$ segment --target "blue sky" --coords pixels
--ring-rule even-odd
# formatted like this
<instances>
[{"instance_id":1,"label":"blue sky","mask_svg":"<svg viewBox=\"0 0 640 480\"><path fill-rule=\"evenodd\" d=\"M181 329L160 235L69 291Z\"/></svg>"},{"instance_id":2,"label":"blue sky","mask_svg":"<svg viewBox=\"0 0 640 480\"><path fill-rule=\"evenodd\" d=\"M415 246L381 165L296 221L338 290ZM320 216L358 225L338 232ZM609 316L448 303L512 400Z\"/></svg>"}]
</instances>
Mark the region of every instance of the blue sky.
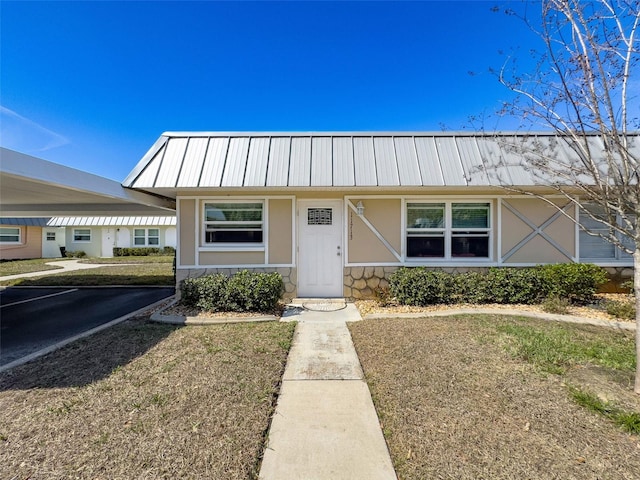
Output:
<instances>
[{"instance_id":1,"label":"blue sky","mask_svg":"<svg viewBox=\"0 0 640 480\"><path fill-rule=\"evenodd\" d=\"M122 181L162 132L193 130L218 131L337 131L473 129L468 116L487 116L486 128L513 129L515 122L492 115L509 94L487 70L503 65L506 53L516 50L525 64L528 49L540 45L519 20L490 10L506 1L344 2L168 2L14 2L1 0L0 142L4 147Z\"/></svg>"}]
</instances>

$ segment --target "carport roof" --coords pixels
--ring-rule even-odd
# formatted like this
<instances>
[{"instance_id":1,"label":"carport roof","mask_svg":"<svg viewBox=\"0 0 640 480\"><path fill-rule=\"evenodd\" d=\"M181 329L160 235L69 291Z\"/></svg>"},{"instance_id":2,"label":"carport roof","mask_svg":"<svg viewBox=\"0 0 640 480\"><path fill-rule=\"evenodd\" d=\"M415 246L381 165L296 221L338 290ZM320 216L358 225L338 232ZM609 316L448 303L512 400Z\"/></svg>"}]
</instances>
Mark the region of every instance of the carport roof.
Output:
<instances>
[{"instance_id":1,"label":"carport roof","mask_svg":"<svg viewBox=\"0 0 640 480\"><path fill-rule=\"evenodd\" d=\"M165 197L125 188L117 182L102 177L47 161L4 148L0 148L0 214L4 217L37 217L63 215L93 215L110 214L151 216L172 214L175 210L175 202Z\"/></svg>"},{"instance_id":2,"label":"carport roof","mask_svg":"<svg viewBox=\"0 0 640 480\"><path fill-rule=\"evenodd\" d=\"M150 216L140 217L112 216L104 217L57 217L51 218L46 225L50 227L77 226L176 226L176 216Z\"/></svg>"}]
</instances>

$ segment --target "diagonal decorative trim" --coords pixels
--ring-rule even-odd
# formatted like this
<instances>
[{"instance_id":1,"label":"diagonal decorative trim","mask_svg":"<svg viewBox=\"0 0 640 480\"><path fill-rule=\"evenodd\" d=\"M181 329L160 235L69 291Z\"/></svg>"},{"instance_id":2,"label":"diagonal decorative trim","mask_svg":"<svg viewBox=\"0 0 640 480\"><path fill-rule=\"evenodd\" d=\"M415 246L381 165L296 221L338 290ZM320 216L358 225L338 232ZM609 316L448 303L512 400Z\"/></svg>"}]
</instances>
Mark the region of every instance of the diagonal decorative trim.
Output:
<instances>
[{"instance_id":1,"label":"diagonal decorative trim","mask_svg":"<svg viewBox=\"0 0 640 480\"><path fill-rule=\"evenodd\" d=\"M565 249L549 236L544 230L547 227L560 217L569 207L573 207L571 203L569 203L556 212L542 224L538 226L514 207L504 200L501 205L505 207L534 231L532 232L511 249L503 256L501 258L501 263L506 261L525 245L535 237L539 235L547 241L561 253L570 259L574 258L572 254Z\"/></svg>"},{"instance_id":2,"label":"diagonal decorative trim","mask_svg":"<svg viewBox=\"0 0 640 480\"><path fill-rule=\"evenodd\" d=\"M399 262L403 261L400 255L393 247L381 234L364 216L360 216L360 218L371 231L383 244L396 258ZM357 209L350 199L348 199L347 202L348 207L355 213L357 214Z\"/></svg>"}]
</instances>

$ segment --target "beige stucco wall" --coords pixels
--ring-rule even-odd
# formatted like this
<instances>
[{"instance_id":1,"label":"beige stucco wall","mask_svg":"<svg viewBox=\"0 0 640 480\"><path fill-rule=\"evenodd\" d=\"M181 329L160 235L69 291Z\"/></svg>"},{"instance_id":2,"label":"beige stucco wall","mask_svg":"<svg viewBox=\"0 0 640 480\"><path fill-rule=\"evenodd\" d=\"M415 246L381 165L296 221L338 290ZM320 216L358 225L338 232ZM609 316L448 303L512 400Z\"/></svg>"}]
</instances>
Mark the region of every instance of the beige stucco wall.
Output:
<instances>
[{"instance_id":1,"label":"beige stucco wall","mask_svg":"<svg viewBox=\"0 0 640 480\"><path fill-rule=\"evenodd\" d=\"M42 228L33 226L2 225L3 227L12 228L21 228L21 244L10 244L6 245L0 244L0 259L22 259L41 258L42 254Z\"/></svg>"},{"instance_id":2,"label":"beige stucco wall","mask_svg":"<svg viewBox=\"0 0 640 480\"><path fill-rule=\"evenodd\" d=\"M178 265L195 265L196 261L195 241L196 207L196 200L190 199L179 199L177 208L178 214L177 224L178 224L179 251L177 261Z\"/></svg>"},{"instance_id":3,"label":"beige stucco wall","mask_svg":"<svg viewBox=\"0 0 640 480\"><path fill-rule=\"evenodd\" d=\"M391 263L399 261L395 256L355 212L350 207L347 212L347 221L348 263ZM355 207L360 200L365 208L364 217L398 254L401 252L402 244L401 217L402 219L401 199L351 199Z\"/></svg>"},{"instance_id":4,"label":"beige stucco wall","mask_svg":"<svg viewBox=\"0 0 640 480\"><path fill-rule=\"evenodd\" d=\"M203 251L199 253L199 265L204 266L229 265L263 265L265 262L265 255L264 251L215 251Z\"/></svg>"},{"instance_id":5,"label":"beige stucco wall","mask_svg":"<svg viewBox=\"0 0 640 480\"><path fill-rule=\"evenodd\" d=\"M292 264L292 230L293 226L292 217L292 199L271 199L268 203L269 212L268 213L268 258L270 264Z\"/></svg>"},{"instance_id":6,"label":"beige stucco wall","mask_svg":"<svg viewBox=\"0 0 640 480\"><path fill-rule=\"evenodd\" d=\"M546 235L567 252L565 253L538 233L526 243L504 260L505 264L532 263L549 263L570 262L575 254L575 227L572 220L563 215L559 215L554 221L543 230ZM501 232L502 236L501 254L503 258L516 246L535 230L528 225L504 205L509 204L538 228L556 214L558 210L552 205L537 199L504 199L501 212L502 220Z\"/></svg>"}]
</instances>

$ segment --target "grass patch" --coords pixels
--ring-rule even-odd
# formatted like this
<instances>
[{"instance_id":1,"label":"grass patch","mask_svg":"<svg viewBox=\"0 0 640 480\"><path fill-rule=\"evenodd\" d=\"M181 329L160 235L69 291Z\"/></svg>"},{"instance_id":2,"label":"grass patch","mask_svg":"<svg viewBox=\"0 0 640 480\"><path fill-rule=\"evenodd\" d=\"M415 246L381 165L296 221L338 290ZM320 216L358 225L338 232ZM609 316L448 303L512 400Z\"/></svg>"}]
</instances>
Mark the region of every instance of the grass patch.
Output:
<instances>
[{"instance_id":1,"label":"grass patch","mask_svg":"<svg viewBox=\"0 0 640 480\"><path fill-rule=\"evenodd\" d=\"M59 258L48 259L39 259L17 260L5 260L0 262L0 276L5 276L44 271L59 269L60 267L44 264L49 262L53 262L65 259Z\"/></svg>"},{"instance_id":2,"label":"grass patch","mask_svg":"<svg viewBox=\"0 0 640 480\"><path fill-rule=\"evenodd\" d=\"M610 399L622 411L620 419L632 425L640 411L640 401L626 382L632 375L625 350L633 347L633 334L577 325L563 325L532 319L519 319L495 315L475 315L443 318L366 320L349 326L379 417L398 477L404 480L441 479L511 479L515 478L618 479L634 478L640 470L637 437L629 435L606 418L600 418L575 402L565 386L574 370L589 378L596 367L606 382L611 383L614 374L625 380L610 390L622 397ZM514 351L522 342L543 345L548 352L535 357L528 346L527 355L538 363L532 363ZM574 366L563 376L540 374L540 364L564 369ZM615 366L584 367L581 362ZM579 380L571 383L589 392ZM617 353L602 347L612 343ZM551 350L559 348L563 352L556 357Z\"/></svg>"},{"instance_id":3,"label":"grass patch","mask_svg":"<svg viewBox=\"0 0 640 480\"><path fill-rule=\"evenodd\" d=\"M635 435L640 435L640 413L636 412L629 412L621 409L613 403L602 400L595 395L577 388L573 387L570 390L572 398L576 403L593 412L607 417L624 430Z\"/></svg>"},{"instance_id":4,"label":"grass patch","mask_svg":"<svg viewBox=\"0 0 640 480\"><path fill-rule=\"evenodd\" d=\"M90 269L50 275L44 277L24 278L0 282L0 285L15 286L89 286L112 285L174 285L174 278L171 263L145 263L136 265L123 265L99 267Z\"/></svg>"},{"instance_id":5,"label":"grass patch","mask_svg":"<svg viewBox=\"0 0 640 480\"><path fill-rule=\"evenodd\" d=\"M507 349L510 353L527 361L547 372L557 374L565 373L567 369L577 364L589 363L623 371L634 371L636 363L634 342L630 340L628 335L600 329L596 334L592 328L580 328L573 325L557 323L538 325L526 321L495 324L496 330L504 335L503 340Z\"/></svg>"},{"instance_id":6,"label":"grass patch","mask_svg":"<svg viewBox=\"0 0 640 480\"><path fill-rule=\"evenodd\" d=\"M287 356L287 350L281 347L291 341L295 323L265 323L186 327L151 324L138 319L124 323L80 341L45 357L0 375L0 435L2 454L0 478L152 478L181 479L194 478L255 479L267 429Z\"/></svg>"},{"instance_id":7,"label":"grass patch","mask_svg":"<svg viewBox=\"0 0 640 480\"><path fill-rule=\"evenodd\" d=\"M133 256L117 257L103 258L93 257L81 260L80 263L97 264L135 264L160 263L173 264L174 256L172 255L152 255L150 256Z\"/></svg>"}]
</instances>

